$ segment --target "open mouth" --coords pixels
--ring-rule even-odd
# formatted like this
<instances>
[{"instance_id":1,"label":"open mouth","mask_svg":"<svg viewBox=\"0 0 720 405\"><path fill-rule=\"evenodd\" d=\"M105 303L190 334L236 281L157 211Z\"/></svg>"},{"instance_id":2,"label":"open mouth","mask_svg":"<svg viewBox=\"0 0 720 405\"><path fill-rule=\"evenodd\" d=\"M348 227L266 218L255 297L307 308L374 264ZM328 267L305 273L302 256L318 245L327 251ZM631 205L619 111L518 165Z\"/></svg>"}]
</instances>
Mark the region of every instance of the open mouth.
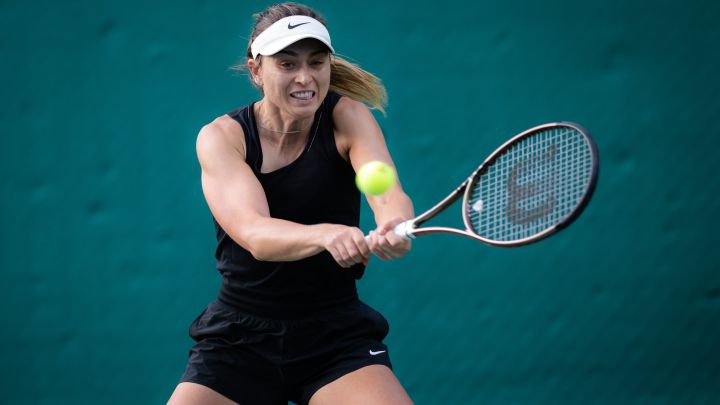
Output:
<instances>
[{"instance_id":1,"label":"open mouth","mask_svg":"<svg viewBox=\"0 0 720 405\"><path fill-rule=\"evenodd\" d=\"M301 100L309 100L313 98L316 92L312 91L299 91L297 92L293 92L289 95L293 98Z\"/></svg>"}]
</instances>

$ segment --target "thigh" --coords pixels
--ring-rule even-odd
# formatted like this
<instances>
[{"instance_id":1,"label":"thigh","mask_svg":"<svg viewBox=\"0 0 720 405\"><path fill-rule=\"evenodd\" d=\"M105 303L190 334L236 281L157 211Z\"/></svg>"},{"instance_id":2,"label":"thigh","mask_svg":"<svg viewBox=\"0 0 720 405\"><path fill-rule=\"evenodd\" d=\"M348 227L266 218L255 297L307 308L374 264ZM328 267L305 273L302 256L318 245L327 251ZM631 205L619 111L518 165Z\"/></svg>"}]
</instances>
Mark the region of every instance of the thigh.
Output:
<instances>
[{"instance_id":1,"label":"thigh","mask_svg":"<svg viewBox=\"0 0 720 405\"><path fill-rule=\"evenodd\" d=\"M238 405L237 403L209 388L199 384L187 382L182 382L177 386L170 399L168 400L167 405L192 405L196 404L213 405Z\"/></svg>"},{"instance_id":2,"label":"thigh","mask_svg":"<svg viewBox=\"0 0 720 405\"><path fill-rule=\"evenodd\" d=\"M393 373L388 367L381 365L370 365L345 375L319 389L310 399L310 405L386 405L409 405L414 404L409 396Z\"/></svg>"},{"instance_id":3,"label":"thigh","mask_svg":"<svg viewBox=\"0 0 720 405\"><path fill-rule=\"evenodd\" d=\"M381 314L360 301L317 314L313 319L305 319L292 326L289 340L285 346L286 360L283 370L290 388L290 399L299 404L306 405L317 391L342 377L372 365L383 366L382 370L388 370L392 377L389 349L382 341L390 329L387 321Z\"/></svg>"}]
</instances>

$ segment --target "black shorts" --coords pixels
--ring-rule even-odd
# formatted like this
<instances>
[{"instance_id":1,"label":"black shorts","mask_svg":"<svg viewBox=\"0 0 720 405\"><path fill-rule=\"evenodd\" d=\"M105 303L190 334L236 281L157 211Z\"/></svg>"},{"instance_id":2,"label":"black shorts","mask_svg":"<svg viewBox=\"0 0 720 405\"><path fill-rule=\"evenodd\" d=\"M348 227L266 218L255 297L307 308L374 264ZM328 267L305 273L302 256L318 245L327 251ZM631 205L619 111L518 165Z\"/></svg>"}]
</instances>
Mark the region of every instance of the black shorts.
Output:
<instances>
[{"instance_id":1,"label":"black shorts","mask_svg":"<svg viewBox=\"0 0 720 405\"><path fill-rule=\"evenodd\" d=\"M300 319L284 320L268 319L244 314L216 300L211 303L194 321L190 328L190 336L197 342L191 349L187 367L180 381L202 384L242 405L286 405L288 401L303 405L308 403L312 395L323 386L344 375L368 365L380 364L391 368L387 346L382 343L389 329L386 319L378 312L359 300Z\"/></svg>"}]
</instances>

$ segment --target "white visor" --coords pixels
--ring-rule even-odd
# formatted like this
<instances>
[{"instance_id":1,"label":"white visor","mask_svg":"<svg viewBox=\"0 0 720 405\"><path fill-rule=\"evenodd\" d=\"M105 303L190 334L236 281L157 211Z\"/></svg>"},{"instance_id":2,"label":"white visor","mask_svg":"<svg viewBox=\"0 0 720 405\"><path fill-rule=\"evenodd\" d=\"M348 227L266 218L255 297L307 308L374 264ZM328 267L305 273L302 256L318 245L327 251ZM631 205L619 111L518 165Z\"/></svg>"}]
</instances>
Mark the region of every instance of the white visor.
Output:
<instances>
[{"instance_id":1,"label":"white visor","mask_svg":"<svg viewBox=\"0 0 720 405\"><path fill-rule=\"evenodd\" d=\"M290 45L302 39L311 38L317 39L323 43L334 53L334 49L332 47L329 33L326 27L316 19L306 16L297 15L280 19L265 30L254 40L251 46L251 52L254 59L259 55L273 55Z\"/></svg>"}]
</instances>

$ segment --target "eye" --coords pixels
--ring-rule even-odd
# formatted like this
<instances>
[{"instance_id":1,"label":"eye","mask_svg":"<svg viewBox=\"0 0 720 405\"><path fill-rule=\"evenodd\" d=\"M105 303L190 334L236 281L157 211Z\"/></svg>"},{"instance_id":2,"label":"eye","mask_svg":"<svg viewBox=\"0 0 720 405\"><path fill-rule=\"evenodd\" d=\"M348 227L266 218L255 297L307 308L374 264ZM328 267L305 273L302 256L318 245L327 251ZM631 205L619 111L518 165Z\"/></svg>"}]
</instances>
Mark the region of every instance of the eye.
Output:
<instances>
[{"instance_id":1,"label":"eye","mask_svg":"<svg viewBox=\"0 0 720 405\"><path fill-rule=\"evenodd\" d=\"M325 65L327 59L325 58L319 58L321 59L316 59L311 61L310 64L311 66L316 67L321 67Z\"/></svg>"},{"instance_id":2,"label":"eye","mask_svg":"<svg viewBox=\"0 0 720 405\"><path fill-rule=\"evenodd\" d=\"M281 61L279 64L282 69L288 70L293 68L294 67L294 63L287 61Z\"/></svg>"}]
</instances>

